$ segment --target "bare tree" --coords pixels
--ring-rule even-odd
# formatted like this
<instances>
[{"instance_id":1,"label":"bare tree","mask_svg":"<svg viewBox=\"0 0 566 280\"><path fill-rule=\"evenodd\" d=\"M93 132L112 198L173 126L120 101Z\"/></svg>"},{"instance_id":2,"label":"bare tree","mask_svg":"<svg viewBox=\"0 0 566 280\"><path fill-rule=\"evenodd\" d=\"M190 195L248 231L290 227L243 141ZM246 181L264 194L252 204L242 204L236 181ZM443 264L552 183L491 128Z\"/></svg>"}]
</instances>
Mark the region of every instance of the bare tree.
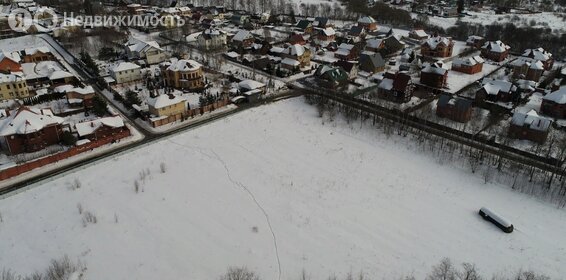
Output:
<instances>
[{"instance_id":1,"label":"bare tree","mask_svg":"<svg viewBox=\"0 0 566 280\"><path fill-rule=\"evenodd\" d=\"M457 275L455 270L450 259L449 258L445 258L441 260L441 261L438 265L434 266L433 267L431 272L426 278L426 280L457 280L456 275Z\"/></svg>"},{"instance_id":2,"label":"bare tree","mask_svg":"<svg viewBox=\"0 0 566 280\"><path fill-rule=\"evenodd\" d=\"M231 267L227 270L226 274L221 277L221 280L258 280L260 279L258 275L254 272L250 270L245 267Z\"/></svg>"}]
</instances>

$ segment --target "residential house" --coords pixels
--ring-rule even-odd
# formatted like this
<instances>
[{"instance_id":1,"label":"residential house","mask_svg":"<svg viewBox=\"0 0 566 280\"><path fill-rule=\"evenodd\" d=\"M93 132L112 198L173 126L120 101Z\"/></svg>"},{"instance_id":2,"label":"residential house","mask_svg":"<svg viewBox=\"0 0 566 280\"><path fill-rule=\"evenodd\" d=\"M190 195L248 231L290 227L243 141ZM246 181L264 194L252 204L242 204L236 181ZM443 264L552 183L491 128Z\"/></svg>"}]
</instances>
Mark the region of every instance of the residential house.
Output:
<instances>
[{"instance_id":1,"label":"residential house","mask_svg":"<svg viewBox=\"0 0 566 280\"><path fill-rule=\"evenodd\" d=\"M338 50L335 52L334 56L339 59L346 60L355 60L357 59L359 55L359 51L358 47L352 44L343 43L338 46Z\"/></svg>"},{"instance_id":2,"label":"residential house","mask_svg":"<svg viewBox=\"0 0 566 280\"><path fill-rule=\"evenodd\" d=\"M14 72L18 72L22 71L21 64L20 65L21 59L21 58L18 52L9 53L5 52L0 52L0 72L9 73Z\"/></svg>"},{"instance_id":3,"label":"residential house","mask_svg":"<svg viewBox=\"0 0 566 280\"><path fill-rule=\"evenodd\" d=\"M313 24L314 27L323 29L330 28L334 27L334 26L327 17L315 17Z\"/></svg>"},{"instance_id":4,"label":"residential house","mask_svg":"<svg viewBox=\"0 0 566 280\"><path fill-rule=\"evenodd\" d=\"M135 38L131 38L125 45L125 49L129 59L133 60L137 60L141 59L146 61L148 65L159 64L167 59L167 53L160 46L156 41L143 41Z\"/></svg>"},{"instance_id":5,"label":"residential house","mask_svg":"<svg viewBox=\"0 0 566 280\"><path fill-rule=\"evenodd\" d=\"M541 108L541 113L557 118L566 118L566 86L564 86L543 97Z\"/></svg>"},{"instance_id":6,"label":"residential house","mask_svg":"<svg viewBox=\"0 0 566 280\"><path fill-rule=\"evenodd\" d=\"M311 34L313 31L313 25L311 21L307 20L299 20L299 22L295 25L296 30L309 34Z\"/></svg>"},{"instance_id":7,"label":"residential house","mask_svg":"<svg viewBox=\"0 0 566 280\"><path fill-rule=\"evenodd\" d=\"M292 45L298 44L301 45L305 45L307 44L307 40L306 40L304 35L302 34L295 34L297 33L293 34L289 37L288 42Z\"/></svg>"},{"instance_id":8,"label":"residential house","mask_svg":"<svg viewBox=\"0 0 566 280\"><path fill-rule=\"evenodd\" d=\"M498 40L499 41L489 41L485 43L484 44L481 48L481 55L485 58L495 61L500 62L505 60L508 56L510 48L510 46L509 46Z\"/></svg>"},{"instance_id":9,"label":"residential house","mask_svg":"<svg viewBox=\"0 0 566 280\"><path fill-rule=\"evenodd\" d=\"M119 116L114 116L110 117L106 117L100 118L90 121L78 123L75 125L75 129L80 139L87 139L91 141L94 141L117 135L129 130L125 125L122 118Z\"/></svg>"},{"instance_id":10,"label":"residential house","mask_svg":"<svg viewBox=\"0 0 566 280\"><path fill-rule=\"evenodd\" d=\"M475 35L470 35L466 41L466 45L478 49L482 48L486 41L484 37Z\"/></svg>"},{"instance_id":11,"label":"residential house","mask_svg":"<svg viewBox=\"0 0 566 280\"><path fill-rule=\"evenodd\" d=\"M119 84L132 82L142 80L141 68L139 65L129 62L121 62L109 70L110 75L116 82L116 84Z\"/></svg>"},{"instance_id":12,"label":"residential house","mask_svg":"<svg viewBox=\"0 0 566 280\"><path fill-rule=\"evenodd\" d=\"M359 41L361 38L365 38L366 34L366 30L364 27L360 26L352 26L348 32L348 36L352 37L355 41Z\"/></svg>"},{"instance_id":13,"label":"residential house","mask_svg":"<svg viewBox=\"0 0 566 280\"><path fill-rule=\"evenodd\" d=\"M387 51L386 53L387 55L395 53L405 48L405 43L403 43L398 35L394 35L387 37L384 42L385 44L385 48Z\"/></svg>"},{"instance_id":14,"label":"residential house","mask_svg":"<svg viewBox=\"0 0 566 280\"><path fill-rule=\"evenodd\" d=\"M227 37L226 33L222 30L214 28L208 28L201 33L197 37L197 44L200 49L208 50L212 50L221 49L225 47L227 43Z\"/></svg>"},{"instance_id":15,"label":"residential house","mask_svg":"<svg viewBox=\"0 0 566 280\"><path fill-rule=\"evenodd\" d=\"M394 74L392 73L386 73L381 81L378 86L377 94L379 98L399 103L404 103L409 101L413 95L414 87L411 77L407 74L400 72Z\"/></svg>"},{"instance_id":16,"label":"residential house","mask_svg":"<svg viewBox=\"0 0 566 280\"><path fill-rule=\"evenodd\" d=\"M24 49L22 55L23 53L22 58L25 63L37 62L44 61L55 60L55 59L48 47L36 47L34 48L28 48Z\"/></svg>"},{"instance_id":17,"label":"residential house","mask_svg":"<svg viewBox=\"0 0 566 280\"><path fill-rule=\"evenodd\" d=\"M539 115L533 108L527 112L514 112L509 129L508 134L510 138L525 140L529 140L537 143L542 144L546 141L552 121L549 119Z\"/></svg>"},{"instance_id":18,"label":"residential house","mask_svg":"<svg viewBox=\"0 0 566 280\"><path fill-rule=\"evenodd\" d=\"M286 57L287 58L282 59L280 63L282 68L285 69L286 69L292 72L296 72L300 70L300 62L294 59Z\"/></svg>"},{"instance_id":19,"label":"residential house","mask_svg":"<svg viewBox=\"0 0 566 280\"><path fill-rule=\"evenodd\" d=\"M462 58L458 58L454 59L452 66L452 70L472 75L473 74L479 73L481 72L483 67L484 61L480 56L472 56L474 57Z\"/></svg>"},{"instance_id":20,"label":"residential house","mask_svg":"<svg viewBox=\"0 0 566 280\"><path fill-rule=\"evenodd\" d=\"M359 27L360 26L369 31L373 31L377 29L377 23L375 19L373 17L369 16L364 16L359 19L357 23Z\"/></svg>"},{"instance_id":21,"label":"residential house","mask_svg":"<svg viewBox=\"0 0 566 280\"><path fill-rule=\"evenodd\" d=\"M381 72L385 70L385 61L379 53L371 54L366 53L362 53L360 56L359 63L359 69L366 72L373 73Z\"/></svg>"},{"instance_id":22,"label":"residential house","mask_svg":"<svg viewBox=\"0 0 566 280\"><path fill-rule=\"evenodd\" d=\"M238 91L246 97L248 101L253 102L258 100L266 91L266 85L262 83L252 80L242 80L242 81L238 83Z\"/></svg>"},{"instance_id":23,"label":"residential house","mask_svg":"<svg viewBox=\"0 0 566 280\"><path fill-rule=\"evenodd\" d=\"M520 97L517 93L517 87L510 82L501 80L496 80L488 78L484 78L482 81L482 88L476 92L476 102L482 102L486 101L497 102L509 102L516 101Z\"/></svg>"},{"instance_id":24,"label":"residential house","mask_svg":"<svg viewBox=\"0 0 566 280\"><path fill-rule=\"evenodd\" d=\"M30 92L26 81L24 77L19 74L4 74L0 73L0 100L18 99L22 99L30 96Z\"/></svg>"},{"instance_id":25,"label":"residential house","mask_svg":"<svg viewBox=\"0 0 566 280\"><path fill-rule=\"evenodd\" d=\"M542 76L544 72L545 68L544 63L539 60L535 60L530 58L522 57L515 60L510 64L513 69L513 77L517 79L524 79L533 81L538 82Z\"/></svg>"},{"instance_id":26,"label":"residential house","mask_svg":"<svg viewBox=\"0 0 566 280\"><path fill-rule=\"evenodd\" d=\"M331 27L326 27L328 28L320 29L317 37L317 39L319 44L325 46L330 42L331 42L335 41L336 37L336 33L334 29Z\"/></svg>"},{"instance_id":27,"label":"residential house","mask_svg":"<svg viewBox=\"0 0 566 280\"><path fill-rule=\"evenodd\" d=\"M324 65L320 65L317 69L314 75L317 81L321 86L332 89L340 88L348 83L348 74L345 70L340 67L333 67Z\"/></svg>"},{"instance_id":28,"label":"residential house","mask_svg":"<svg viewBox=\"0 0 566 280\"><path fill-rule=\"evenodd\" d=\"M22 106L18 109L10 113L10 115L0 121L0 134L2 145L7 152L12 155L23 153L29 153L41 150L48 146L58 144L61 140L63 119L59 117L54 116L53 112L49 109L33 109Z\"/></svg>"},{"instance_id":29,"label":"residential house","mask_svg":"<svg viewBox=\"0 0 566 280\"><path fill-rule=\"evenodd\" d=\"M421 46L421 54L426 57L448 57L452 56L453 49L454 43L452 39L448 37L435 36L426 40Z\"/></svg>"},{"instance_id":30,"label":"residential house","mask_svg":"<svg viewBox=\"0 0 566 280\"><path fill-rule=\"evenodd\" d=\"M172 87L178 89L194 91L198 91L204 89L204 73L201 64L193 60L177 59L170 59L172 61L162 64L162 74L166 86Z\"/></svg>"},{"instance_id":31,"label":"residential house","mask_svg":"<svg viewBox=\"0 0 566 280\"><path fill-rule=\"evenodd\" d=\"M149 119L153 127L157 127L173 122L177 121L182 119L186 113L187 109L186 103L186 99L174 94L162 94L156 97L148 99L148 110L151 115Z\"/></svg>"},{"instance_id":32,"label":"residential house","mask_svg":"<svg viewBox=\"0 0 566 280\"><path fill-rule=\"evenodd\" d=\"M435 88L441 88L445 87L447 83L448 71L442 61L438 61L432 64L426 63L424 67L421 71L420 79L420 83L427 86Z\"/></svg>"},{"instance_id":33,"label":"residential house","mask_svg":"<svg viewBox=\"0 0 566 280\"><path fill-rule=\"evenodd\" d=\"M533 49L528 49L523 52L522 57L525 57L542 62L543 66L544 66L544 70L551 70L553 66L554 60L552 54L549 52L540 47L539 48Z\"/></svg>"},{"instance_id":34,"label":"residential house","mask_svg":"<svg viewBox=\"0 0 566 280\"><path fill-rule=\"evenodd\" d=\"M464 123L468 122L471 118L472 114L472 101L470 100L458 97L453 97L449 95L443 94L439 97L437 104L436 111L437 116L459 122Z\"/></svg>"},{"instance_id":35,"label":"residential house","mask_svg":"<svg viewBox=\"0 0 566 280\"><path fill-rule=\"evenodd\" d=\"M383 39L374 38L366 41L366 43L365 50L368 51L372 52L376 52L376 53L385 48L385 40Z\"/></svg>"},{"instance_id":36,"label":"residential house","mask_svg":"<svg viewBox=\"0 0 566 280\"><path fill-rule=\"evenodd\" d=\"M409 38L414 39L420 41L426 40L431 37L430 36L430 35L426 33L423 29L413 29L413 30L409 32Z\"/></svg>"},{"instance_id":37,"label":"residential house","mask_svg":"<svg viewBox=\"0 0 566 280\"><path fill-rule=\"evenodd\" d=\"M341 60L337 62L336 61L335 66L340 67L347 73L348 73L348 79L352 81L356 79L358 74L358 65L357 61L351 61Z\"/></svg>"},{"instance_id":38,"label":"residential house","mask_svg":"<svg viewBox=\"0 0 566 280\"><path fill-rule=\"evenodd\" d=\"M250 19L249 15L235 14L231 16L230 22L238 26L242 26L250 21Z\"/></svg>"},{"instance_id":39,"label":"residential house","mask_svg":"<svg viewBox=\"0 0 566 280\"><path fill-rule=\"evenodd\" d=\"M286 57L295 60L299 62L301 68L310 66L311 54L311 53L310 49L301 45L297 44L288 47L282 52L279 54L283 57Z\"/></svg>"},{"instance_id":40,"label":"residential house","mask_svg":"<svg viewBox=\"0 0 566 280\"><path fill-rule=\"evenodd\" d=\"M80 87L75 87L71 85L62 85L54 88L54 92L60 93L64 93L68 103L71 107L75 107L92 108L95 95L95 92L92 86Z\"/></svg>"},{"instance_id":41,"label":"residential house","mask_svg":"<svg viewBox=\"0 0 566 280\"><path fill-rule=\"evenodd\" d=\"M234 36L232 39L232 46L236 49L242 50L249 49L251 48L254 43L254 37L250 31L244 30L239 30Z\"/></svg>"}]
</instances>

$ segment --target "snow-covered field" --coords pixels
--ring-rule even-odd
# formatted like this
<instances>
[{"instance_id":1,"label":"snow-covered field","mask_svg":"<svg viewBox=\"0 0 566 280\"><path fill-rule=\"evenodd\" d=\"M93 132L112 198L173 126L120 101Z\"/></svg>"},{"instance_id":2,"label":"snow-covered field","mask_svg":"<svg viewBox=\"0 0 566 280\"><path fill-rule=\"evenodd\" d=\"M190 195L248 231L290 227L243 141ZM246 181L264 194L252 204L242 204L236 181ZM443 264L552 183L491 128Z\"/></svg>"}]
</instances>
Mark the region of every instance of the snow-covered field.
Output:
<instances>
[{"instance_id":1,"label":"snow-covered field","mask_svg":"<svg viewBox=\"0 0 566 280\"><path fill-rule=\"evenodd\" d=\"M305 105L300 98L253 109L60 178L45 182L31 190L0 200L3 221L0 225L0 264L23 274L46 267L50 259L66 254L73 259L79 258L86 263L88 279L215 279L230 266L245 265L267 279L278 279L279 263L283 279L297 279L303 268L316 279L325 279L328 275L362 271L376 279L388 279L412 273L420 280L442 257L450 257L456 264L465 261L476 263L484 274L531 268L559 279L566 275L566 212L500 185L482 183L483 179L458 168L439 164L413 147L399 144L368 127L351 129L344 123L321 123L316 108ZM507 234L480 218L476 211L482 206L487 206L503 215L515 225L516 232ZM84 226L78 210L79 203L84 211L96 214L98 222ZM71 187L77 177L82 185L78 190ZM140 186L138 194L133 190L136 179ZM166 173L159 172L162 161L166 167Z\"/></svg>"}]
</instances>

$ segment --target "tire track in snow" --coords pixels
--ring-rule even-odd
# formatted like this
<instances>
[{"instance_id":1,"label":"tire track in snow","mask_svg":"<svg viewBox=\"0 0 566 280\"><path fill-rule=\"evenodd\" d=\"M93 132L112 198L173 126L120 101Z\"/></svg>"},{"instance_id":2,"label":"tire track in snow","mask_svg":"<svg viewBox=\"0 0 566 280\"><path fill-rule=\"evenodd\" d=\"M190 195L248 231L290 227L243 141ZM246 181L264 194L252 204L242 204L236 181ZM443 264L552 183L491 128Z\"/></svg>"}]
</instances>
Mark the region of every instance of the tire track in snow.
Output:
<instances>
[{"instance_id":1,"label":"tire track in snow","mask_svg":"<svg viewBox=\"0 0 566 280\"><path fill-rule=\"evenodd\" d=\"M228 180L234 185L244 190L253 201L260 210L264 216L266 220L269 229L273 238L275 252L278 269L278 279L280 280L282 272L280 259L279 257L277 239L275 233L271 224L269 216L267 212L263 206L259 202L256 198L252 191L242 183L233 179L229 168L225 161L212 149L210 148L207 149L215 156L212 156L204 152L202 148L198 147L194 147L175 142L171 140L167 140L176 145L194 150L209 158L214 159L221 163L225 170Z\"/></svg>"}]
</instances>

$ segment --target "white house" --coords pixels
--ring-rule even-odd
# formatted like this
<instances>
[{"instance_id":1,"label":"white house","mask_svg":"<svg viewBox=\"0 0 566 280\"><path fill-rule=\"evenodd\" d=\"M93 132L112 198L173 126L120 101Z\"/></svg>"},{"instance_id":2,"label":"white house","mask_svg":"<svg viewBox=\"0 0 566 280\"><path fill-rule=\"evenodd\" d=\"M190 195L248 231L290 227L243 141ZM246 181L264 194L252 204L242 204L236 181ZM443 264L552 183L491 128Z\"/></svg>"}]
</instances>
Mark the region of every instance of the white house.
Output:
<instances>
[{"instance_id":1,"label":"white house","mask_svg":"<svg viewBox=\"0 0 566 280\"><path fill-rule=\"evenodd\" d=\"M141 67L136 64L128 62L122 62L110 69L110 74L117 84L125 83L135 81L142 80Z\"/></svg>"},{"instance_id":2,"label":"white house","mask_svg":"<svg viewBox=\"0 0 566 280\"><path fill-rule=\"evenodd\" d=\"M199 48L208 50L212 49L216 49L223 48L227 43L227 37L226 32L215 28L210 28L205 30L197 36L197 43Z\"/></svg>"},{"instance_id":3,"label":"white house","mask_svg":"<svg viewBox=\"0 0 566 280\"><path fill-rule=\"evenodd\" d=\"M160 46L156 41L143 41L138 39L132 38L127 42L125 47L127 55L131 59L145 59L148 64L158 64L165 61L167 58L167 54Z\"/></svg>"}]
</instances>

